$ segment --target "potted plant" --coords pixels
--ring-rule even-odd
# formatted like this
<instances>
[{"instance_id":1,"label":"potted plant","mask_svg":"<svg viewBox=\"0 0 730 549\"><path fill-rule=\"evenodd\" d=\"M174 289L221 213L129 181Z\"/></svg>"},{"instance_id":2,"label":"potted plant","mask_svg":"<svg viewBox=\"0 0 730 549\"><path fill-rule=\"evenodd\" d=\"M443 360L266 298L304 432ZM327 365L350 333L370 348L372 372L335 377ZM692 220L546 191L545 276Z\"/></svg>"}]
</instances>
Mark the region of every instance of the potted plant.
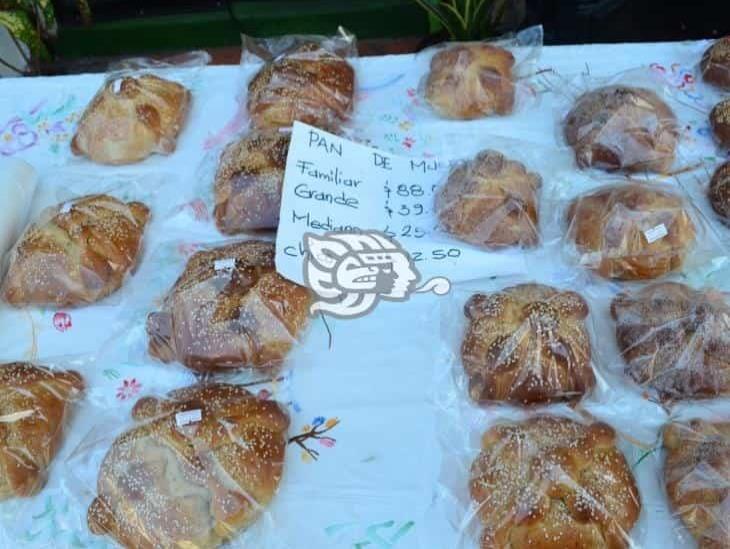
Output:
<instances>
[{"instance_id":1,"label":"potted plant","mask_svg":"<svg viewBox=\"0 0 730 549\"><path fill-rule=\"evenodd\" d=\"M521 23L525 16L526 7L525 0L413 0L427 11L436 25L449 40L458 41L478 40L495 36L508 30L512 30Z\"/></svg>"}]
</instances>

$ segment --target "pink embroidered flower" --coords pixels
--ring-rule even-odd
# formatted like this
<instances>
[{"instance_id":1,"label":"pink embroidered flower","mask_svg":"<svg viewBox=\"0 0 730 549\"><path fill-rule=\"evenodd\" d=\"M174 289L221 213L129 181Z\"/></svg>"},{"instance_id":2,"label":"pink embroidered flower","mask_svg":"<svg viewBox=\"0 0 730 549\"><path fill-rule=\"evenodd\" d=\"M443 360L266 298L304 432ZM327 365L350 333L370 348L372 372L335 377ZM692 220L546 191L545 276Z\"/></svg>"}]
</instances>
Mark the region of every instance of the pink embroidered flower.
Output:
<instances>
[{"instance_id":1,"label":"pink embroidered flower","mask_svg":"<svg viewBox=\"0 0 730 549\"><path fill-rule=\"evenodd\" d=\"M122 384L117 389L116 395L117 399L122 400L126 400L135 396L138 394L142 387L141 383L136 380L136 378L129 379L125 379Z\"/></svg>"},{"instance_id":2,"label":"pink embroidered flower","mask_svg":"<svg viewBox=\"0 0 730 549\"><path fill-rule=\"evenodd\" d=\"M265 400L270 398L271 397L271 393L269 390L265 389L261 389L258 393L258 398Z\"/></svg>"},{"instance_id":3,"label":"pink embroidered flower","mask_svg":"<svg viewBox=\"0 0 730 549\"><path fill-rule=\"evenodd\" d=\"M198 249L198 245L193 243L180 243L178 246L178 251L180 255L187 258L193 255Z\"/></svg>"},{"instance_id":4,"label":"pink embroidered flower","mask_svg":"<svg viewBox=\"0 0 730 549\"><path fill-rule=\"evenodd\" d=\"M0 144L0 154L9 156L34 146L38 141L38 134L32 129L19 117L14 117L7 122L4 126L0 127L0 135L4 136Z\"/></svg>"},{"instance_id":5,"label":"pink embroidered flower","mask_svg":"<svg viewBox=\"0 0 730 549\"><path fill-rule=\"evenodd\" d=\"M403 146L409 149L411 149L415 142L415 141L412 137L408 136L403 141Z\"/></svg>"},{"instance_id":6,"label":"pink embroidered flower","mask_svg":"<svg viewBox=\"0 0 730 549\"><path fill-rule=\"evenodd\" d=\"M209 218L208 210L203 200L199 198L195 198L184 206L192 211L194 218L198 221L207 221Z\"/></svg>"},{"instance_id":7,"label":"pink embroidered flower","mask_svg":"<svg viewBox=\"0 0 730 549\"><path fill-rule=\"evenodd\" d=\"M61 332L64 332L68 330L72 327L72 321L71 316L67 313L58 311L54 314L53 319L53 325L55 329Z\"/></svg>"},{"instance_id":8,"label":"pink embroidered flower","mask_svg":"<svg viewBox=\"0 0 730 549\"><path fill-rule=\"evenodd\" d=\"M318 438L320 445L321 445L328 448L332 448L336 445L336 440L332 438L328 437L323 437L319 439Z\"/></svg>"}]
</instances>

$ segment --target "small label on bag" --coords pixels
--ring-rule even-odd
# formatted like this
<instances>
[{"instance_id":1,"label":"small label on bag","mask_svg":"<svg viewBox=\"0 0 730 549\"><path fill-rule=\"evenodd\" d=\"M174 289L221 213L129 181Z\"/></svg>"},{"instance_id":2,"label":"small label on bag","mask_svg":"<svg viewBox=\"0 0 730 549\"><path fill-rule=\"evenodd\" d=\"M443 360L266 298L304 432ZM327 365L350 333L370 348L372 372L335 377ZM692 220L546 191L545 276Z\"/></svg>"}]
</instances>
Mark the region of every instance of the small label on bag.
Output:
<instances>
[{"instance_id":1,"label":"small label on bag","mask_svg":"<svg viewBox=\"0 0 730 549\"><path fill-rule=\"evenodd\" d=\"M663 223L643 232L648 243L651 244L667 236L668 232L666 227Z\"/></svg>"},{"instance_id":2,"label":"small label on bag","mask_svg":"<svg viewBox=\"0 0 730 549\"><path fill-rule=\"evenodd\" d=\"M178 427L182 427L190 424L200 422L202 418L202 411L199 409L195 409L177 413L175 417L176 422Z\"/></svg>"},{"instance_id":3,"label":"small label on bag","mask_svg":"<svg viewBox=\"0 0 730 549\"><path fill-rule=\"evenodd\" d=\"M63 214L69 214L73 206L73 202L66 202L61 205L60 209L60 213Z\"/></svg>"},{"instance_id":4,"label":"small label on bag","mask_svg":"<svg viewBox=\"0 0 730 549\"><path fill-rule=\"evenodd\" d=\"M225 259L214 260L214 269L216 272L223 271L230 271L234 270L235 266L235 258L227 258Z\"/></svg>"}]
</instances>

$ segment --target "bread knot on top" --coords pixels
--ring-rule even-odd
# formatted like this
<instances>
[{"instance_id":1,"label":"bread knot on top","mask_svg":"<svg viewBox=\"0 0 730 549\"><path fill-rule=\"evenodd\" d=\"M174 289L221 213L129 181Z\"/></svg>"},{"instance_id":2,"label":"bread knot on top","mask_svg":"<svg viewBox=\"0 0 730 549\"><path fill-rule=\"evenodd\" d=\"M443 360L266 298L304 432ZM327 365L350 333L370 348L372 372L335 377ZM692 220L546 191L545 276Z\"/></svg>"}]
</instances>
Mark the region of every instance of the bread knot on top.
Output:
<instances>
[{"instance_id":1,"label":"bread knot on top","mask_svg":"<svg viewBox=\"0 0 730 549\"><path fill-rule=\"evenodd\" d=\"M626 365L626 374L639 384L657 392L660 399L665 401L712 397L730 394L730 306L725 295L713 290L697 291L683 284L669 282L653 284L633 293L621 293L612 301L611 314L616 323L616 338Z\"/></svg>"},{"instance_id":2,"label":"bread knot on top","mask_svg":"<svg viewBox=\"0 0 730 549\"><path fill-rule=\"evenodd\" d=\"M521 405L578 399L595 385L595 378L591 365L591 345L585 322L588 312L588 305L580 295L574 292L563 292L548 286L537 284L522 284L489 295L476 294L470 298L465 306L465 314L469 322L461 347L462 362L469 381L469 394L475 402L506 401Z\"/></svg>"},{"instance_id":3,"label":"bread knot on top","mask_svg":"<svg viewBox=\"0 0 730 549\"><path fill-rule=\"evenodd\" d=\"M480 453L471 466L470 492L483 527L481 549L512 548L562 549L568 547L587 549L611 549L628 547L631 530L641 511L640 496L628 464L615 444L615 433L610 426L597 422L586 425L564 418L541 415L522 422L496 425L483 435Z\"/></svg>"},{"instance_id":4,"label":"bread knot on top","mask_svg":"<svg viewBox=\"0 0 730 549\"><path fill-rule=\"evenodd\" d=\"M444 117L456 119L472 119L492 115L505 115L512 112L515 99L515 88L512 72L515 61L514 56L508 51L498 47L480 43L468 43L463 45L451 46L435 54L431 61L425 89L426 99L437 112Z\"/></svg>"}]
</instances>

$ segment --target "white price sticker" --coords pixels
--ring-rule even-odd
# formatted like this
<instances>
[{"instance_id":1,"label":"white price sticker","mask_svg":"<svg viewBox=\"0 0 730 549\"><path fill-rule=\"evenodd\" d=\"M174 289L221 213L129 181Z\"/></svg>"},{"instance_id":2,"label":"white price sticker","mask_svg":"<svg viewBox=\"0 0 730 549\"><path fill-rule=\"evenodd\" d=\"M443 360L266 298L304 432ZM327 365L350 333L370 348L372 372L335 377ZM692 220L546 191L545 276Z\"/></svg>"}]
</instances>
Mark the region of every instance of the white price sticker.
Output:
<instances>
[{"instance_id":1,"label":"white price sticker","mask_svg":"<svg viewBox=\"0 0 730 549\"><path fill-rule=\"evenodd\" d=\"M69 201L62 204L60 208L60 213L63 214L69 214L73 206L73 203Z\"/></svg>"},{"instance_id":2,"label":"white price sticker","mask_svg":"<svg viewBox=\"0 0 730 549\"><path fill-rule=\"evenodd\" d=\"M182 427L190 424L200 422L202 418L202 411L199 409L195 409L177 413L175 417L176 422L178 427Z\"/></svg>"},{"instance_id":3,"label":"white price sticker","mask_svg":"<svg viewBox=\"0 0 730 549\"><path fill-rule=\"evenodd\" d=\"M643 232L648 243L651 244L667 236L668 232L666 227L663 223Z\"/></svg>"},{"instance_id":4,"label":"white price sticker","mask_svg":"<svg viewBox=\"0 0 730 549\"><path fill-rule=\"evenodd\" d=\"M235 266L235 258L227 258L225 259L214 260L214 269L216 272L225 271L230 271L234 270Z\"/></svg>"}]
</instances>

